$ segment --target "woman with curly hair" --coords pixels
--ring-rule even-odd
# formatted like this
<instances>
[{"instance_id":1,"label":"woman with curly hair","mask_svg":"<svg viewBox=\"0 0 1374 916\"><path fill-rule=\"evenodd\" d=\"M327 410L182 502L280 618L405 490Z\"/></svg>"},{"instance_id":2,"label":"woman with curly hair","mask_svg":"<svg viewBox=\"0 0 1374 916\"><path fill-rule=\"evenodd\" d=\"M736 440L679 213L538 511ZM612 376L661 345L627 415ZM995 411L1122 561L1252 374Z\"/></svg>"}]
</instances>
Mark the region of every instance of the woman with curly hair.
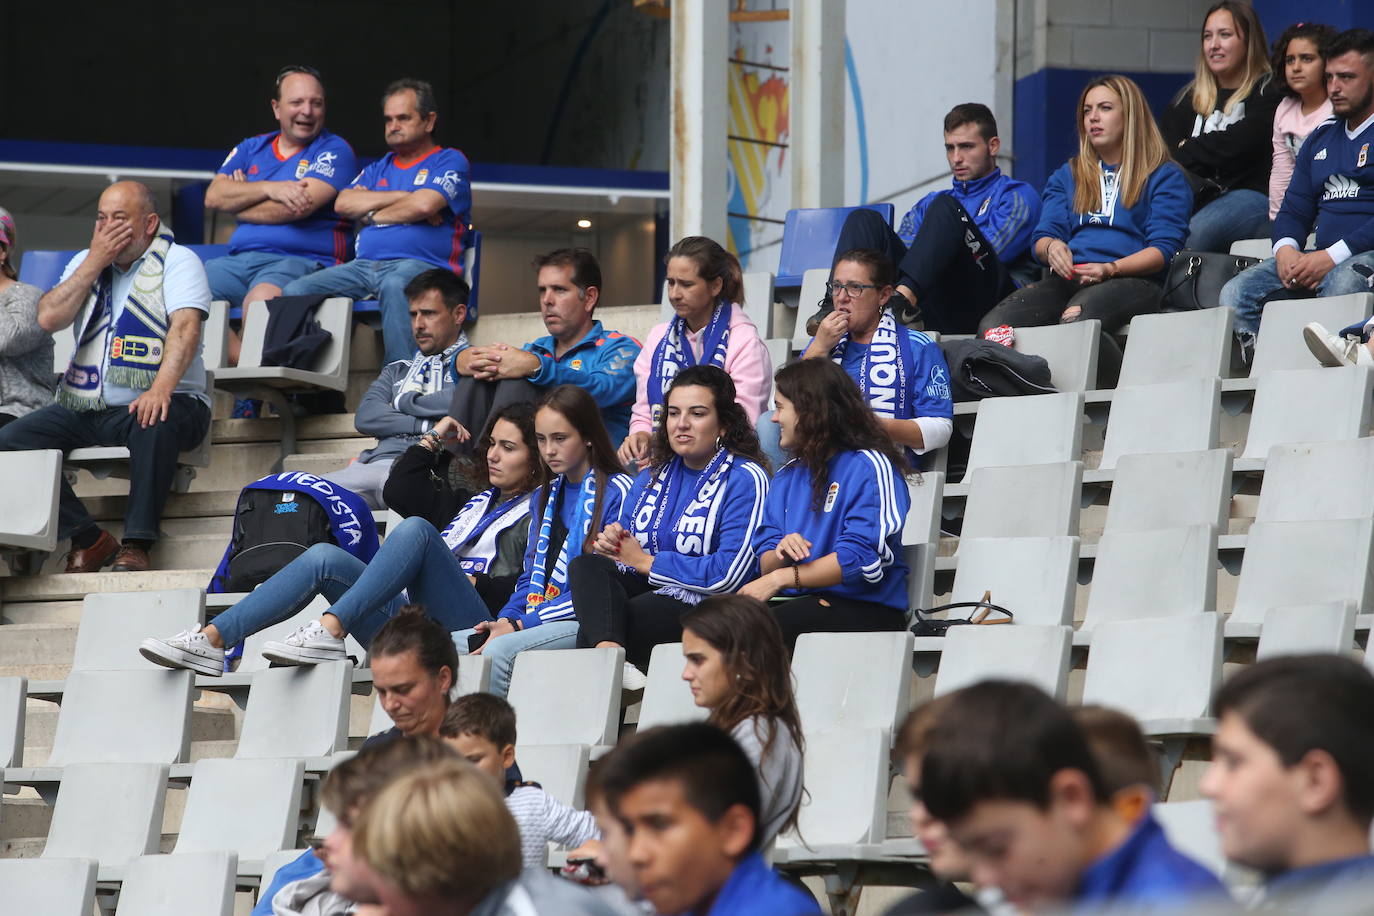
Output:
<instances>
[{"instance_id":1,"label":"woman with curly hair","mask_svg":"<svg viewBox=\"0 0 1374 916\"><path fill-rule=\"evenodd\" d=\"M1334 114L1327 93L1323 48L1337 33L1331 26L1317 23L1299 22L1287 28L1276 42L1272 63L1276 83L1285 94L1274 114L1272 142L1272 165L1269 183L1269 219L1274 219L1277 215L1293 173L1297 153L1309 134Z\"/></svg>"},{"instance_id":2,"label":"woman with curly hair","mask_svg":"<svg viewBox=\"0 0 1374 916\"><path fill-rule=\"evenodd\" d=\"M708 595L734 592L755 573L750 537L761 522L768 479L758 441L747 414L737 401L731 376L717 366L699 365L684 369L675 376L667 395L663 421L655 428L649 449L649 467L638 475L617 519L601 530L592 546L593 553L573 558L568 575L579 622L579 647L626 647L625 685L629 689L643 686L643 672L654 646L679 639L679 617Z\"/></svg>"},{"instance_id":3,"label":"woman with curly hair","mask_svg":"<svg viewBox=\"0 0 1374 916\"><path fill-rule=\"evenodd\" d=\"M772 420L778 425L781 445L796 457L776 474L764 505L763 520L752 541L762 574L739 592L764 601L782 597L772 606L789 649L803 632L898 631L905 627L908 570L899 540L910 502L904 454L888 435L848 374L831 360L805 359L782 368L775 376L777 409Z\"/></svg>"}]
</instances>

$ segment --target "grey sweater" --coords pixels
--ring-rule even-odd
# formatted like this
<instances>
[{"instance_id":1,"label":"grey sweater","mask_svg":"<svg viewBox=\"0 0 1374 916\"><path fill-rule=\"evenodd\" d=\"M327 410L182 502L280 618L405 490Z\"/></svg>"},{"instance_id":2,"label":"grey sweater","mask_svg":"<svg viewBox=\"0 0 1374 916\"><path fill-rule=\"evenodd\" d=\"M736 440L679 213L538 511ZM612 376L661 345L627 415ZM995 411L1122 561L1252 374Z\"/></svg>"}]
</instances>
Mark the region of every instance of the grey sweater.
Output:
<instances>
[{"instance_id":1,"label":"grey sweater","mask_svg":"<svg viewBox=\"0 0 1374 916\"><path fill-rule=\"evenodd\" d=\"M37 324L37 305L43 291L31 284L15 283L0 292L0 412L19 417L52 403L56 380L53 370L53 339Z\"/></svg>"},{"instance_id":2,"label":"grey sweater","mask_svg":"<svg viewBox=\"0 0 1374 916\"><path fill-rule=\"evenodd\" d=\"M744 720L735 726L731 733L755 767L759 777L761 805L760 828L760 844L766 847L776 836L801 801L802 789L802 753L785 727L775 720L754 717ZM780 728L766 757L763 750L773 728Z\"/></svg>"},{"instance_id":3,"label":"grey sweater","mask_svg":"<svg viewBox=\"0 0 1374 916\"><path fill-rule=\"evenodd\" d=\"M358 460L363 463L386 459L394 460L449 411L453 384L450 372L445 372L444 387L439 391L424 395L408 392L398 398L397 393L405 380L411 364L409 360L399 360L386 365L363 397L356 412L355 425L358 432L379 439L377 446L362 452Z\"/></svg>"}]
</instances>

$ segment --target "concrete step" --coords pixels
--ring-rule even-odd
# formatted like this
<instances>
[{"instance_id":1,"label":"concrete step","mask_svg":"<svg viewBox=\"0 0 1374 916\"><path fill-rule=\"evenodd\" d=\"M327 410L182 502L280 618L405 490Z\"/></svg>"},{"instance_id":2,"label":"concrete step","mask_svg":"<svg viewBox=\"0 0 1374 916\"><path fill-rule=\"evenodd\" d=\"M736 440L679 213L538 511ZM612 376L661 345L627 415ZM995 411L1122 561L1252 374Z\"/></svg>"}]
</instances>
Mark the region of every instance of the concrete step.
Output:
<instances>
[{"instance_id":1,"label":"concrete step","mask_svg":"<svg viewBox=\"0 0 1374 916\"><path fill-rule=\"evenodd\" d=\"M36 858L40 856L46 843L46 837L26 837L0 840L0 858Z\"/></svg>"},{"instance_id":2,"label":"concrete step","mask_svg":"<svg viewBox=\"0 0 1374 916\"><path fill-rule=\"evenodd\" d=\"M66 601L13 602L0 606L0 626L28 623L79 623L84 604L82 600Z\"/></svg>"},{"instance_id":3,"label":"concrete step","mask_svg":"<svg viewBox=\"0 0 1374 916\"><path fill-rule=\"evenodd\" d=\"M283 466L289 470L300 471L316 475L322 475L345 468L356 455L356 453L313 453L309 454L295 454L288 456Z\"/></svg>"},{"instance_id":4,"label":"concrete step","mask_svg":"<svg viewBox=\"0 0 1374 916\"><path fill-rule=\"evenodd\" d=\"M6 796L0 804L0 842L23 838L45 838L48 832L53 808L37 797L26 797Z\"/></svg>"},{"instance_id":5,"label":"concrete step","mask_svg":"<svg viewBox=\"0 0 1374 916\"><path fill-rule=\"evenodd\" d=\"M151 566L161 570L197 569L216 566L222 557L230 536L231 520L226 520L222 531L215 532L162 537L153 547L150 553ZM62 575L66 564L65 551L57 551L47 556L41 568L41 576ZM122 537L122 525L110 525L106 528L117 539ZM202 587L209 582L208 578L196 584Z\"/></svg>"},{"instance_id":6,"label":"concrete step","mask_svg":"<svg viewBox=\"0 0 1374 916\"><path fill-rule=\"evenodd\" d=\"M215 445L246 443L280 442L282 429L281 420L273 415L265 418L249 419L225 419L212 421L212 440ZM362 438L355 428L355 415L351 413L298 417L296 424L296 434L299 441L326 439Z\"/></svg>"},{"instance_id":7,"label":"concrete step","mask_svg":"<svg viewBox=\"0 0 1374 916\"><path fill-rule=\"evenodd\" d=\"M168 526L172 520L183 519L230 517L234 514L241 486L230 489L214 490L193 490L185 494L171 493L164 509L162 518L163 530L170 530ZM83 502L93 517L99 521L122 521L127 510L128 501L127 492L114 495L84 497Z\"/></svg>"},{"instance_id":8,"label":"concrete step","mask_svg":"<svg viewBox=\"0 0 1374 916\"><path fill-rule=\"evenodd\" d=\"M40 766L45 763L54 736L60 709L58 704L30 699L26 708L25 723L25 765ZM193 748L199 742L217 743L227 741L232 747L237 745L237 727L235 712L228 709L195 705L192 709L191 731ZM216 756L232 756L232 748L228 754Z\"/></svg>"},{"instance_id":9,"label":"concrete step","mask_svg":"<svg viewBox=\"0 0 1374 916\"><path fill-rule=\"evenodd\" d=\"M83 599L85 594L183 588L204 588L213 573L213 566L207 566L195 569L167 569L144 572L110 572L42 575L4 578L0 588L5 604L13 602L66 601Z\"/></svg>"},{"instance_id":10,"label":"concrete step","mask_svg":"<svg viewBox=\"0 0 1374 916\"><path fill-rule=\"evenodd\" d=\"M0 669L20 671L32 678L37 677L27 671L35 666L70 665L75 647L77 628L76 623L29 623L8 625L0 629ZM65 673L56 677L66 677Z\"/></svg>"}]
</instances>

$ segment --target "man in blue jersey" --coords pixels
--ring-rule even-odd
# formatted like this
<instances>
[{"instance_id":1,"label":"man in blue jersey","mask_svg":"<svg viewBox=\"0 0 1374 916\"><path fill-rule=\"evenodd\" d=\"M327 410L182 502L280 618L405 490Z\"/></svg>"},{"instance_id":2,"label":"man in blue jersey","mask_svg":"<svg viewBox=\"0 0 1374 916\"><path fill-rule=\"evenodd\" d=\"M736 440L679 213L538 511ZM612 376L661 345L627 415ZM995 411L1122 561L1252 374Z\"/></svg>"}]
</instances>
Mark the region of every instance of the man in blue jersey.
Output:
<instances>
[{"instance_id":1,"label":"man in blue jersey","mask_svg":"<svg viewBox=\"0 0 1374 916\"><path fill-rule=\"evenodd\" d=\"M334 207L340 215L360 222L356 259L297 279L282 290L285 295L334 295L359 299L374 297L380 302L385 362L407 359L414 350L404 288L417 274L437 266L461 275L471 208L470 166L463 152L438 145L433 137L437 114L433 89L427 81L401 78L388 86L382 99L386 140L391 152L362 171L338 196Z\"/></svg>"},{"instance_id":2,"label":"man in blue jersey","mask_svg":"<svg viewBox=\"0 0 1374 916\"><path fill-rule=\"evenodd\" d=\"M1276 657L1240 670L1217 691L1212 706L1218 720L1210 764L1199 786L1213 801L1222 850L1228 858L1266 875L1266 908L1278 912L1334 913L1367 911L1374 874L1369 831L1374 817L1374 722L1374 674L1356 662L1334 655Z\"/></svg>"},{"instance_id":3,"label":"man in blue jersey","mask_svg":"<svg viewBox=\"0 0 1374 916\"><path fill-rule=\"evenodd\" d=\"M995 118L985 104L966 103L955 106L944 118L944 147L954 181L951 188L927 194L904 216L896 233L876 211L861 208L850 212L837 241L835 255L855 249L877 249L898 266L893 312L904 324L944 333L975 333L980 317L1015 288L1012 271L1026 262L1031 232L1038 221L1042 199L1032 186L1004 175L995 163L1000 144ZM815 326L834 305L829 294L821 301L821 309L808 323L808 333L816 334Z\"/></svg>"},{"instance_id":4,"label":"man in blue jersey","mask_svg":"<svg viewBox=\"0 0 1374 916\"><path fill-rule=\"evenodd\" d=\"M242 140L226 158L205 194L206 207L235 215L238 223L229 243L230 255L208 261L205 266L213 299L229 301L232 305L275 298L288 283L321 267L343 263L351 254L351 226L336 214L331 205L340 189L357 173L356 159L348 142L324 129L325 93L317 71L304 66L288 66L278 74L271 109L280 129ZM230 362L237 362L237 352L231 352Z\"/></svg>"},{"instance_id":5,"label":"man in blue jersey","mask_svg":"<svg viewBox=\"0 0 1374 916\"><path fill-rule=\"evenodd\" d=\"M1266 301L1371 292L1370 272L1374 267L1374 32L1353 28L1339 35L1323 49L1330 99L1335 117L1314 129L1297 154L1293 174L1272 231L1274 256L1235 276L1221 290L1220 305L1235 309L1235 332L1247 349L1252 348ZM1314 355L1328 365L1345 364L1338 356L1346 350L1341 339L1317 325L1303 332ZM1301 244L1315 228L1317 249L1304 253Z\"/></svg>"}]
</instances>

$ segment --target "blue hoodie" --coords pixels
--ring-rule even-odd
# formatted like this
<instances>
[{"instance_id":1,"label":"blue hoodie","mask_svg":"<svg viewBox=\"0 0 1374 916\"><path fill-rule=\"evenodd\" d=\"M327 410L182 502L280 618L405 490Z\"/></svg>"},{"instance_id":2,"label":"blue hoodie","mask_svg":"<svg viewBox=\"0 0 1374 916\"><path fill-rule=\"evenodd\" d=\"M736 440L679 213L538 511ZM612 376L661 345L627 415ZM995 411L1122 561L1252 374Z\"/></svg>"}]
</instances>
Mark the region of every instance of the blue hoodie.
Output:
<instances>
[{"instance_id":1,"label":"blue hoodie","mask_svg":"<svg viewBox=\"0 0 1374 916\"><path fill-rule=\"evenodd\" d=\"M1225 890L1218 879L1208 870L1172 847L1158 821L1148 812L1134 828L1122 844L1090 865L1081 877L1074 902L1079 912L1100 907L1110 910L1137 911L1149 904L1168 904L1180 907L1185 900L1209 899L1222 902L1227 899Z\"/></svg>"},{"instance_id":2,"label":"blue hoodie","mask_svg":"<svg viewBox=\"0 0 1374 916\"><path fill-rule=\"evenodd\" d=\"M1031 241L1031 232L1041 213L1041 197L1031 185L1005 176L997 167L987 175L970 181L954 181L952 187L926 195L903 217L897 235L910 247L923 220L926 208L937 196L946 194L953 197L963 206L990 244L997 250L999 259L1004 264L1011 263L1025 253Z\"/></svg>"}]
</instances>

